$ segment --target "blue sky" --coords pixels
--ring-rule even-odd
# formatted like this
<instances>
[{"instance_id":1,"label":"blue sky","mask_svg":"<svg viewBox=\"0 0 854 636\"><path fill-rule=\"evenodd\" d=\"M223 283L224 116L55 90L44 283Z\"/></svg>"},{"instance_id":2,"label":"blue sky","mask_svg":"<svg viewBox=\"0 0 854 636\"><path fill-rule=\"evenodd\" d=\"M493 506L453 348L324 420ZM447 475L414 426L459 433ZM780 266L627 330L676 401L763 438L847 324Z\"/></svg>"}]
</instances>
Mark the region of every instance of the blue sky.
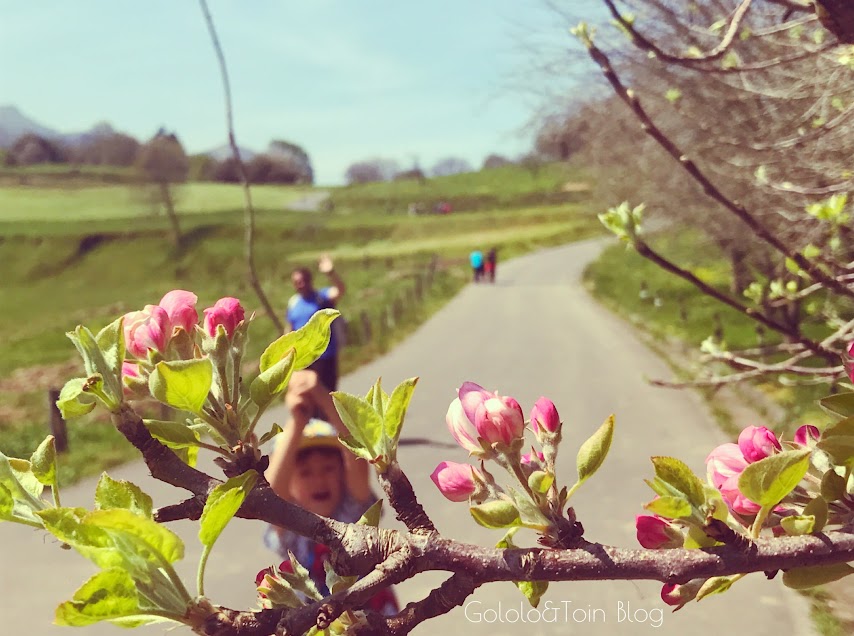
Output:
<instances>
[{"instance_id":1,"label":"blue sky","mask_svg":"<svg viewBox=\"0 0 854 636\"><path fill-rule=\"evenodd\" d=\"M525 46L544 56L572 43L565 24L536 0L435 0L428 2L381 0L209 0L231 73L237 135L240 145L260 151L275 137L301 144L311 156L319 184L340 184L348 164L371 157L395 159L408 168L416 158L427 169L444 156L464 157L477 168L490 151L515 157L530 148L530 133L523 130L541 100ZM38 122L64 132L83 131L101 119L143 140L163 125L177 132L189 152L206 151L226 141L221 84L212 49L198 3L191 0L95 0L27 2L0 0L0 105L13 104Z\"/></svg>"}]
</instances>

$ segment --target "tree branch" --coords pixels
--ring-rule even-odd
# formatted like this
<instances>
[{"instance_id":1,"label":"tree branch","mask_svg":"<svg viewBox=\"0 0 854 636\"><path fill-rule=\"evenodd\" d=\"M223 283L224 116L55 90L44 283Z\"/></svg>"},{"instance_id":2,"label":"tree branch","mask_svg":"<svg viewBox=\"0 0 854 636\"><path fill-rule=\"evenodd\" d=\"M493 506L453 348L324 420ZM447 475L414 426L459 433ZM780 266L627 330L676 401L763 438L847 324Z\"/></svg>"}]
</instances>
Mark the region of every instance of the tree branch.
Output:
<instances>
[{"instance_id":1,"label":"tree branch","mask_svg":"<svg viewBox=\"0 0 854 636\"><path fill-rule=\"evenodd\" d=\"M585 42L590 56L600 67L603 73L618 95L629 107L642 124L642 129L664 148L703 189L706 194L742 221L760 238L786 257L791 259L816 281L844 296L854 297L854 291L826 274L797 251L791 249L776 237L741 204L728 198L671 139L658 128L646 112L635 93L623 84L613 68L607 55L588 38Z\"/></svg>"},{"instance_id":2,"label":"tree branch","mask_svg":"<svg viewBox=\"0 0 854 636\"><path fill-rule=\"evenodd\" d=\"M245 232L244 239L244 252L248 270L248 281L255 292L266 313L280 333L285 333L284 324L272 306L258 279L254 258L255 215L247 174L236 141L233 120L232 102L230 84L225 59L206 0L199 0L200 4L217 57L225 95L227 129L229 143L241 181L244 203Z\"/></svg>"}]
</instances>

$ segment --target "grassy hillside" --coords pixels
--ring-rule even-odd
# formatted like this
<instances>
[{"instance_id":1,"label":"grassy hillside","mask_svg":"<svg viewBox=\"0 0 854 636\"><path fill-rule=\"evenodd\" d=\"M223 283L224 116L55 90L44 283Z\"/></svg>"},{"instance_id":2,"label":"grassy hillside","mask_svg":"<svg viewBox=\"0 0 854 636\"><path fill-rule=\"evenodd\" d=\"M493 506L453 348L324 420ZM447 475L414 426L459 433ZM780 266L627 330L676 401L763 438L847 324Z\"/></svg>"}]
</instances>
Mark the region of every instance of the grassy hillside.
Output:
<instances>
[{"instance_id":1,"label":"grassy hillside","mask_svg":"<svg viewBox=\"0 0 854 636\"><path fill-rule=\"evenodd\" d=\"M46 390L79 373L75 353L64 333L80 323L96 328L123 313L157 301L171 288L191 289L199 295L201 309L225 294L239 297L249 311L259 311L249 354L255 357L276 334L245 281L239 187L192 183L177 204L188 239L180 254L170 246L167 221L162 216L134 215L125 189L116 186L47 193L29 188L0 188L0 254L5 280L0 293L0 329L4 335L3 355L0 359L0 448L9 455L25 456L46 434ZM355 331L341 361L346 371L383 351L426 318L468 281L467 254L474 247L498 246L501 260L541 246L566 243L599 232L598 220L582 204L537 204L444 215L408 216L404 210L395 215L369 206L323 213L284 212L281 201L300 192L272 186L252 189L258 208L256 257L260 279L274 306L282 313L292 291L288 275L296 265L312 265L322 252L331 252L350 289L340 307ZM63 459L66 480L134 456L110 426L94 421L69 426L72 452ZM462 182L483 197L500 190L489 173L434 180L430 187L440 193L463 192ZM414 300L414 290L434 256L439 262L434 284L421 301ZM529 173L505 171L501 187L516 193L530 177ZM551 170L553 183L570 181L575 175L563 167ZM363 316L373 325L374 337L367 343L358 331ZM359 198L361 192L375 193L379 185L347 188L348 196ZM8 206L11 200L32 213L23 220ZM396 303L402 310L388 329L387 312Z\"/></svg>"}]
</instances>

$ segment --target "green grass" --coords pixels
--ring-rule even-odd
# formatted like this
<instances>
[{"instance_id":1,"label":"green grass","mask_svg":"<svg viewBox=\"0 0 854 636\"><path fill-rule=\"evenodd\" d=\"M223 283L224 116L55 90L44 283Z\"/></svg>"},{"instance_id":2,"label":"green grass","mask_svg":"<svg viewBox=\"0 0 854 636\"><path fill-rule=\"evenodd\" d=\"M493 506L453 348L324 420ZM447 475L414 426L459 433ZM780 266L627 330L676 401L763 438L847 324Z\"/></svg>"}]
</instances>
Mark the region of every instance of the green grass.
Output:
<instances>
[{"instance_id":1,"label":"green grass","mask_svg":"<svg viewBox=\"0 0 854 636\"><path fill-rule=\"evenodd\" d=\"M333 190L332 199L335 211L348 213L367 210L394 214L406 212L411 203L419 204L425 213L431 212L436 204L443 201L451 203L453 212L514 207L528 207L586 201L589 194L584 175L577 167L569 167L565 164L546 164L534 173L513 165L472 173L465 173L447 177L430 179L423 182L414 179L349 186Z\"/></svg>"},{"instance_id":2,"label":"green grass","mask_svg":"<svg viewBox=\"0 0 854 636\"><path fill-rule=\"evenodd\" d=\"M50 187L0 187L0 223L17 222L71 222L138 219L144 222L161 215L160 206L156 198L152 199L151 191L141 186L113 185L108 186L61 189ZM188 183L174 187L176 209L182 215L193 215L242 210L243 201L241 187L231 184L209 183ZM284 210L287 205L309 189L301 187L264 185L252 187L253 205L260 210Z\"/></svg>"},{"instance_id":3,"label":"green grass","mask_svg":"<svg viewBox=\"0 0 854 636\"><path fill-rule=\"evenodd\" d=\"M54 199L36 197L28 205L58 219L57 200L68 206L63 221L10 221L7 207L0 207L8 222L0 224L0 262L4 262L4 284L0 292L0 329L4 335L4 354L0 359L0 448L9 455L27 456L46 433L46 390L80 373L74 349L64 334L80 323L97 329L122 313L156 302L171 288L191 289L199 295L199 309L209 306L224 294L240 297L248 311L257 311L248 357L253 360L277 334L245 281L242 216L238 199L220 200L216 192L240 195L235 186L212 187L208 184L191 190L181 210L194 195L197 205L211 208L181 215L187 238L179 254L169 244L168 223L161 217L121 217L129 212L121 188L86 189L84 193L99 205L83 210L75 198L63 199L61 190L53 189ZM322 252L332 252L349 288L340 308L348 319L354 336L342 356L342 370L346 372L388 349L440 307L468 281L467 254L474 246L497 245L503 260L538 247L564 243L600 232L599 223L582 205L539 205L436 216L389 215L364 209L357 212L295 213L262 208L257 219L256 259L261 283L280 314L292 292L288 275L296 265L311 265ZM69 425L71 452L63 457L63 480L67 481L133 457L133 452L104 421L93 419ZM435 253L440 259L434 283L421 302L411 302L417 277L422 277ZM256 188L252 190L259 205L279 205L286 188ZM404 309L392 329L380 328L396 298ZM374 339L364 343L358 330L363 312L374 325ZM23 197L39 191L23 188L13 196ZM10 189L0 189L0 199L10 196Z\"/></svg>"}]
</instances>

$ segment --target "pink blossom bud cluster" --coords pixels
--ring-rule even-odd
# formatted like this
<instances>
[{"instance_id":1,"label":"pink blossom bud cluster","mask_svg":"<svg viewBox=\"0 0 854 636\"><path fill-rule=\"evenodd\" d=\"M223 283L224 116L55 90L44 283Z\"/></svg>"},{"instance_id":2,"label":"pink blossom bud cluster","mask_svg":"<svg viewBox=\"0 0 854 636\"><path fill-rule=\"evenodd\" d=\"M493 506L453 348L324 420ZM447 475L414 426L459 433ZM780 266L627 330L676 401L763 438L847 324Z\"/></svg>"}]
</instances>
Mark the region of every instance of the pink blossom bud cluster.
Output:
<instances>
[{"instance_id":1,"label":"pink blossom bud cluster","mask_svg":"<svg viewBox=\"0 0 854 636\"><path fill-rule=\"evenodd\" d=\"M467 501L482 490L484 479L483 475L471 465L453 462L443 461L436 468L430 476L432 480L442 494L449 500L453 502L462 502Z\"/></svg>"},{"instance_id":2,"label":"pink blossom bud cluster","mask_svg":"<svg viewBox=\"0 0 854 636\"><path fill-rule=\"evenodd\" d=\"M146 305L142 310L130 312L124 316L123 327L126 350L134 357L145 360L151 351L164 354L173 338L182 330L192 337L199 318L196 306L198 298L194 293L183 290L173 290L164 295L158 305ZM204 310L205 320L205 330L209 335L215 336L218 325L223 325L227 336L231 337L237 327L244 319L244 311L238 299L227 297L218 300L213 307ZM122 373L129 376L133 371L128 368Z\"/></svg>"},{"instance_id":3,"label":"pink blossom bud cluster","mask_svg":"<svg viewBox=\"0 0 854 636\"><path fill-rule=\"evenodd\" d=\"M738 514L753 515L759 511L761 506L750 500L740 492L738 485L741 474L748 465L766 458L781 451L781 443L774 433L765 427L749 426L743 430L739 436L737 444L729 443L718 446L706 457L707 475L709 480L719 491L730 508ZM800 427L794 435L794 445L809 446L821 436L816 426L805 425Z\"/></svg>"}]
</instances>

